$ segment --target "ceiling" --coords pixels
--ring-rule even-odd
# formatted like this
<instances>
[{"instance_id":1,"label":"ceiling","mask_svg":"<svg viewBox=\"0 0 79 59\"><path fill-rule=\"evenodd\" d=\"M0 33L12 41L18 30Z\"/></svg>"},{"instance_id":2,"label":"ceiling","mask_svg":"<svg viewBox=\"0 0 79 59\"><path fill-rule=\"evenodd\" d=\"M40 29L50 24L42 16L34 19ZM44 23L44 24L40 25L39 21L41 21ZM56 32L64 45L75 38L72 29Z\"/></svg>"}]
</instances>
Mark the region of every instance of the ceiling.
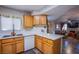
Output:
<instances>
[{"instance_id":1,"label":"ceiling","mask_svg":"<svg viewBox=\"0 0 79 59\"><path fill-rule=\"evenodd\" d=\"M66 12L72 8L76 7L76 5L6 5L2 6L5 7L9 8L23 11L27 11L32 12L32 15L43 15L41 14L46 15L50 15L48 18L49 21L54 20L60 17L66 13Z\"/></svg>"},{"instance_id":2,"label":"ceiling","mask_svg":"<svg viewBox=\"0 0 79 59\"><path fill-rule=\"evenodd\" d=\"M18 10L23 11L29 11L29 12L38 10L43 8L47 6L45 5L5 5L2 7L8 7L9 8Z\"/></svg>"}]
</instances>

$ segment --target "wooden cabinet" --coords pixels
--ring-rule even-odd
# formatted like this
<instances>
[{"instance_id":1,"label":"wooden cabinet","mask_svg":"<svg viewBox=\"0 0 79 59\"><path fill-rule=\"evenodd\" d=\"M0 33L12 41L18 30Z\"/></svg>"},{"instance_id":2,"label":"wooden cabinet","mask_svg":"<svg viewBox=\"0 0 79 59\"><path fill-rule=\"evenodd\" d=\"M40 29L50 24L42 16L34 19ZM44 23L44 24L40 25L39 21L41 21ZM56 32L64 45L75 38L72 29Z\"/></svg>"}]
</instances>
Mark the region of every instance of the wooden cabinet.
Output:
<instances>
[{"instance_id":1,"label":"wooden cabinet","mask_svg":"<svg viewBox=\"0 0 79 59\"><path fill-rule=\"evenodd\" d=\"M34 16L34 25L47 25L47 17L45 16Z\"/></svg>"},{"instance_id":2,"label":"wooden cabinet","mask_svg":"<svg viewBox=\"0 0 79 59\"><path fill-rule=\"evenodd\" d=\"M16 53L19 53L24 51L24 42L23 38L15 38L16 42L15 47L16 45Z\"/></svg>"},{"instance_id":3,"label":"wooden cabinet","mask_svg":"<svg viewBox=\"0 0 79 59\"><path fill-rule=\"evenodd\" d=\"M61 41L61 39L53 40L43 37L39 36L36 35L35 38L35 47L45 54L54 54L52 53L56 54L60 53Z\"/></svg>"},{"instance_id":4,"label":"wooden cabinet","mask_svg":"<svg viewBox=\"0 0 79 59\"><path fill-rule=\"evenodd\" d=\"M0 45L1 49L1 53L4 54L12 54L19 53L24 51L24 38L22 37L16 37L14 38L9 38L1 40L1 45L0 43L1 47Z\"/></svg>"},{"instance_id":5,"label":"wooden cabinet","mask_svg":"<svg viewBox=\"0 0 79 59\"><path fill-rule=\"evenodd\" d=\"M40 17L38 16L34 16L34 25L40 25Z\"/></svg>"},{"instance_id":6,"label":"wooden cabinet","mask_svg":"<svg viewBox=\"0 0 79 59\"><path fill-rule=\"evenodd\" d=\"M32 28L33 26L33 19L34 21L33 16L23 16L23 24L24 28Z\"/></svg>"},{"instance_id":7,"label":"wooden cabinet","mask_svg":"<svg viewBox=\"0 0 79 59\"><path fill-rule=\"evenodd\" d=\"M14 41L14 39L13 38L9 38L7 39L3 39L1 43L4 44L5 43L9 43Z\"/></svg>"},{"instance_id":8,"label":"wooden cabinet","mask_svg":"<svg viewBox=\"0 0 79 59\"><path fill-rule=\"evenodd\" d=\"M21 41L20 41L16 43L16 53L19 53L24 51L24 43Z\"/></svg>"},{"instance_id":9,"label":"wooden cabinet","mask_svg":"<svg viewBox=\"0 0 79 59\"><path fill-rule=\"evenodd\" d=\"M35 47L41 51L42 53L42 38L39 36L35 36Z\"/></svg>"},{"instance_id":10,"label":"wooden cabinet","mask_svg":"<svg viewBox=\"0 0 79 59\"><path fill-rule=\"evenodd\" d=\"M1 39L0 41L0 55L1 53Z\"/></svg>"},{"instance_id":11,"label":"wooden cabinet","mask_svg":"<svg viewBox=\"0 0 79 59\"><path fill-rule=\"evenodd\" d=\"M43 48L43 53L46 54L52 54L53 52L53 41L49 39L43 37L43 46L42 50Z\"/></svg>"},{"instance_id":12,"label":"wooden cabinet","mask_svg":"<svg viewBox=\"0 0 79 59\"><path fill-rule=\"evenodd\" d=\"M61 47L61 39L56 39L58 40L53 41L53 46L54 44L53 49L53 53L58 54L60 53Z\"/></svg>"},{"instance_id":13,"label":"wooden cabinet","mask_svg":"<svg viewBox=\"0 0 79 59\"><path fill-rule=\"evenodd\" d=\"M44 42L43 45L43 53L46 54L52 54L53 52L53 45L50 44L46 42Z\"/></svg>"},{"instance_id":14,"label":"wooden cabinet","mask_svg":"<svg viewBox=\"0 0 79 59\"><path fill-rule=\"evenodd\" d=\"M46 25L47 23L47 17L45 16L40 16L40 24L42 25Z\"/></svg>"},{"instance_id":15,"label":"wooden cabinet","mask_svg":"<svg viewBox=\"0 0 79 59\"><path fill-rule=\"evenodd\" d=\"M7 38L9 39L5 39L1 40L2 48L1 46L2 50L2 54L11 54L15 53L15 43L13 38Z\"/></svg>"},{"instance_id":16,"label":"wooden cabinet","mask_svg":"<svg viewBox=\"0 0 79 59\"><path fill-rule=\"evenodd\" d=\"M9 43L2 44L2 53L5 54L11 54L15 53L15 43L13 42Z\"/></svg>"}]
</instances>

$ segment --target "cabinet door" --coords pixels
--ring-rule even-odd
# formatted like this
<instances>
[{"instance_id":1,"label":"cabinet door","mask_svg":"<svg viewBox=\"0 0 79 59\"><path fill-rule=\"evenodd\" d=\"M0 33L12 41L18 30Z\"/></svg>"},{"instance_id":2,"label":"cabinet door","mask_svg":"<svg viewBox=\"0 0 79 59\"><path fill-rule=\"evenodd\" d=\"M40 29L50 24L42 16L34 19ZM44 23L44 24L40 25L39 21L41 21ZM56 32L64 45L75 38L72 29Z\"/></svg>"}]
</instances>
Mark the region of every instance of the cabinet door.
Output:
<instances>
[{"instance_id":1,"label":"cabinet door","mask_svg":"<svg viewBox=\"0 0 79 59\"><path fill-rule=\"evenodd\" d=\"M46 54L52 54L53 50L52 49L52 45L51 45L47 43L43 43L43 53Z\"/></svg>"},{"instance_id":2,"label":"cabinet door","mask_svg":"<svg viewBox=\"0 0 79 59\"><path fill-rule=\"evenodd\" d=\"M38 16L34 16L34 25L40 25L40 23L39 20L40 22L40 17Z\"/></svg>"},{"instance_id":3,"label":"cabinet door","mask_svg":"<svg viewBox=\"0 0 79 59\"><path fill-rule=\"evenodd\" d=\"M0 42L0 55L1 53L1 40Z\"/></svg>"},{"instance_id":4,"label":"cabinet door","mask_svg":"<svg viewBox=\"0 0 79 59\"><path fill-rule=\"evenodd\" d=\"M5 54L11 54L15 53L15 44L13 43L4 43L6 44L2 44L2 53Z\"/></svg>"},{"instance_id":5,"label":"cabinet door","mask_svg":"<svg viewBox=\"0 0 79 59\"><path fill-rule=\"evenodd\" d=\"M38 36L36 36L35 41L35 47L41 51L42 51L42 38Z\"/></svg>"},{"instance_id":6,"label":"cabinet door","mask_svg":"<svg viewBox=\"0 0 79 59\"><path fill-rule=\"evenodd\" d=\"M33 16L24 16L23 22L24 26L24 28L28 28L33 27Z\"/></svg>"},{"instance_id":7,"label":"cabinet door","mask_svg":"<svg viewBox=\"0 0 79 59\"><path fill-rule=\"evenodd\" d=\"M60 50L61 46L61 39L56 39L58 40L54 41L53 52L53 53L57 54L60 53L61 48Z\"/></svg>"},{"instance_id":8,"label":"cabinet door","mask_svg":"<svg viewBox=\"0 0 79 59\"><path fill-rule=\"evenodd\" d=\"M40 24L42 25L46 25L47 21L47 20L46 16L40 16Z\"/></svg>"},{"instance_id":9,"label":"cabinet door","mask_svg":"<svg viewBox=\"0 0 79 59\"><path fill-rule=\"evenodd\" d=\"M19 53L24 51L24 44L21 40L20 42L17 42L16 45L16 53Z\"/></svg>"}]
</instances>

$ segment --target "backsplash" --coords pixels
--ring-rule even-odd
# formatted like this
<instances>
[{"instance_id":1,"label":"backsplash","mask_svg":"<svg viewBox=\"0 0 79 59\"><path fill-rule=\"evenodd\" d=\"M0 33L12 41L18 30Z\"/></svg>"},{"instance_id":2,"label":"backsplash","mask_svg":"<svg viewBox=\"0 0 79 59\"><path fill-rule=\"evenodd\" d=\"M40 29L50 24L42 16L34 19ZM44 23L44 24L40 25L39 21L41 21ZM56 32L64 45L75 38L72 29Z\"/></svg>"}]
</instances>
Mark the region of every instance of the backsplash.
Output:
<instances>
[{"instance_id":1,"label":"backsplash","mask_svg":"<svg viewBox=\"0 0 79 59\"><path fill-rule=\"evenodd\" d=\"M23 29L22 34L23 32L23 35L31 34L32 35L34 33L42 33L42 30L45 31L43 33L47 33L47 28L41 27L33 27L32 29L28 30Z\"/></svg>"},{"instance_id":2,"label":"backsplash","mask_svg":"<svg viewBox=\"0 0 79 59\"><path fill-rule=\"evenodd\" d=\"M34 33L47 33L47 28L41 27L33 27L32 29L28 30L23 29L18 31L14 31L17 33L15 34L21 34L25 35L29 34L32 35ZM1 36L6 35L10 35L12 31L0 31L0 34Z\"/></svg>"}]
</instances>

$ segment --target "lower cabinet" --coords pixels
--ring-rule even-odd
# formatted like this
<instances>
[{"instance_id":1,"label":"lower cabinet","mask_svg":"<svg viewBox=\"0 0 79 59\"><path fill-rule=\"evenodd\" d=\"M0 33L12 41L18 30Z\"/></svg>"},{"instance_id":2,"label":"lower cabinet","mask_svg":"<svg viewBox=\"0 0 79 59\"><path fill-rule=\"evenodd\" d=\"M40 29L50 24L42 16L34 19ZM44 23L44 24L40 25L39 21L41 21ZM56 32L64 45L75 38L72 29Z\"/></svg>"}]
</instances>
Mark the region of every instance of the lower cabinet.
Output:
<instances>
[{"instance_id":1,"label":"lower cabinet","mask_svg":"<svg viewBox=\"0 0 79 59\"><path fill-rule=\"evenodd\" d=\"M52 54L53 52L53 46L47 43L43 43L43 53L46 54Z\"/></svg>"},{"instance_id":2,"label":"lower cabinet","mask_svg":"<svg viewBox=\"0 0 79 59\"><path fill-rule=\"evenodd\" d=\"M16 53L19 53L24 51L24 44L22 39L20 42L19 40L16 44Z\"/></svg>"},{"instance_id":3,"label":"lower cabinet","mask_svg":"<svg viewBox=\"0 0 79 59\"><path fill-rule=\"evenodd\" d=\"M15 52L15 43L11 43L13 42L9 43L2 44L2 54L14 54Z\"/></svg>"},{"instance_id":4,"label":"lower cabinet","mask_svg":"<svg viewBox=\"0 0 79 59\"><path fill-rule=\"evenodd\" d=\"M35 47L45 54L56 54L60 53L61 41L61 39L53 40L43 37L37 36L36 34L35 39Z\"/></svg>"},{"instance_id":5,"label":"lower cabinet","mask_svg":"<svg viewBox=\"0 0 79 59\"><path fill-rule=\"evenodd\" d=\"M0 42L0 55L1 53L1 40Z\"/></svg>"},{"instance_id":6,"label":"lower cabinet","mask_svg":"<svg viewBox=\"0 0 79 59\"><path fill-rule=\"evenodd\" d=\"M4 54L12 54L19 53L24 51L24 38L22 37L19 37L15 38L9 38L1 40L1 53Z\"/></svg>"},{"instance_id":7,"label":"lower cabinet","mask_svg":"<svg viewBox=\"0 0 79 59\"><path fill-rule=\"evenodd\" d=\"M42 38L39 36L35 36L35 47L41 51L42 53Z\"/></svg>"}]
</instances>

